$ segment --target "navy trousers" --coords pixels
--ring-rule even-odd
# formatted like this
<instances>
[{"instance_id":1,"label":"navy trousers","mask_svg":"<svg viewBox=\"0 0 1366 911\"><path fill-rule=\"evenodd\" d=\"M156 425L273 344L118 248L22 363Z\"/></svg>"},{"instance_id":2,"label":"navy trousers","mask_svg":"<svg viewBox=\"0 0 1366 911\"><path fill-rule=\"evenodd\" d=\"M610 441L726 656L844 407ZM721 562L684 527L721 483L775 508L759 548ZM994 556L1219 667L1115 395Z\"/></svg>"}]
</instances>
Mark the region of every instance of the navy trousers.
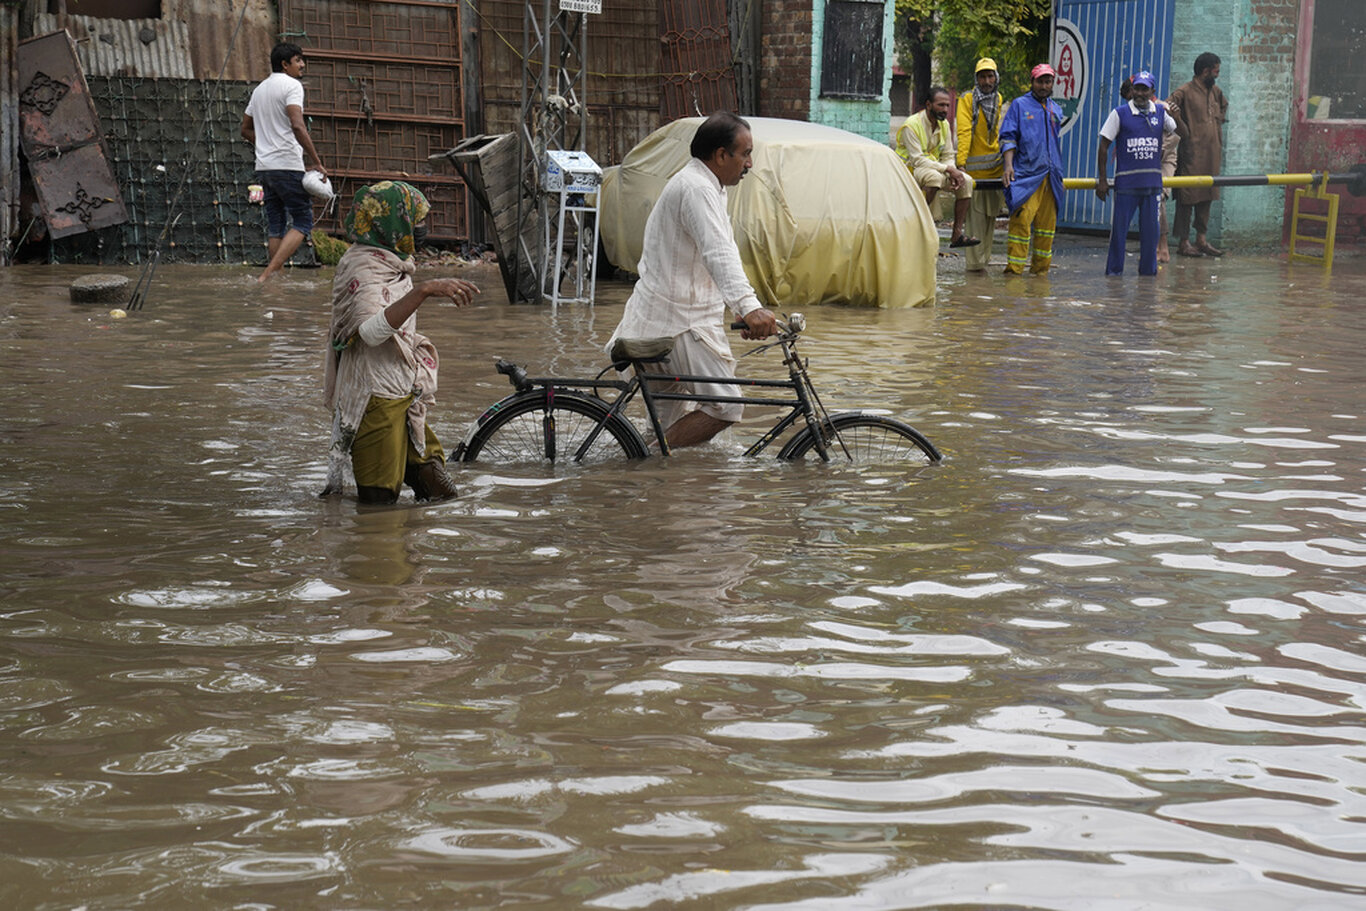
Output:
<instances>
[{"instance_id":1,"label":"navy trousers","mask_svg":"<svg viewBox=\"0 0 1366 911\"><path fill-rule=\"evenodd\" d=\"M1114 208L1106 270L1106 275L1122 275L1124 268L1126 237L1134 212L1138 211L1140 242L1139 275L1157 275L1156 253L1159 234L1159 206L1161 189L1123 192L1114 191Z\"/></svg>"}]
</instances>

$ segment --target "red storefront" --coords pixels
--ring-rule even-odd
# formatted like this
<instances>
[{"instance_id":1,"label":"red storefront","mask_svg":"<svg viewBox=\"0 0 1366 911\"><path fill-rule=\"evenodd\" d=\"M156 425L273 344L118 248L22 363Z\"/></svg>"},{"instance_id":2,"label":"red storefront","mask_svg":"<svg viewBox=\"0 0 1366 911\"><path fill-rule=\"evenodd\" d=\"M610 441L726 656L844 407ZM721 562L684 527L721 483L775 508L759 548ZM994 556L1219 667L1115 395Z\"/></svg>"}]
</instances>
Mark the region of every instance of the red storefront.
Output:
<instances>
[{"instance_id":1,"label":"red storefront","mask_svg":"<svg viewBox=\"0 0 1366 911\"><path fill-rule=\"evenodd\" d=\"M1361 64L1366 57L1366 4L1359 0L1301 0L1296 59L1294 110L1292 115L1289 166L1291 172L1326 171L1344 173L1366 159L1366 73ZM1338 244L1366 244L1366 198L1352 197L1341 184L1329 188L1341 195L1337 240ZM1287 193L1286 230L1289 234L1291 193Z\"/></svg>"}]
</instances>

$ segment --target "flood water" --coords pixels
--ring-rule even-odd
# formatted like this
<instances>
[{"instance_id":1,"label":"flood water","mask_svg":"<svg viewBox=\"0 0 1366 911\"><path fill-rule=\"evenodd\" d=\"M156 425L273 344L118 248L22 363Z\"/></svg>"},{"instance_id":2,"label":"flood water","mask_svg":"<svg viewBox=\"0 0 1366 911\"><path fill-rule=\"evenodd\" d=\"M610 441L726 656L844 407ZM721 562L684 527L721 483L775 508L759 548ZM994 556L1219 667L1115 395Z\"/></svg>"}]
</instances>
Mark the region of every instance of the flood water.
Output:
<instances>
[{"instance_id":1,"label":"flood water","mask_svg":"<svg viewBox=\"0 0 1366 911\"><path fill-rule=\"evenodd\" d=\"M947 456L917 471L786 464L739 455L761 422L665 462L534 471L452 466L463 496L442 505L360 508L353 499L321 501L328 421L319 395L330 273L296 272L258 293L251 269L162 266L145 309L122 320L68 301L67 285L88 268L25 266L0 271L0 897L3 908L757 908L1338 909L1366 904L1366 262L1341 257L1333 273L1254 255L1175 262L1156 279L1104 279L1101 253L1068 256L1063 237L1052 279L942 274L938 306L910 311L807 307L810 363L830 406L878 405L923 430ZM492 271L472 308L429 302L418 318L443 355L434 426L449 449L482 408L511 390L491 365L504 355L543 373L595 373L628 289L601 285L596 306L510 307ZM753 376L780 369L763 358L741 362Z\"/></svg>"}]
</instances>

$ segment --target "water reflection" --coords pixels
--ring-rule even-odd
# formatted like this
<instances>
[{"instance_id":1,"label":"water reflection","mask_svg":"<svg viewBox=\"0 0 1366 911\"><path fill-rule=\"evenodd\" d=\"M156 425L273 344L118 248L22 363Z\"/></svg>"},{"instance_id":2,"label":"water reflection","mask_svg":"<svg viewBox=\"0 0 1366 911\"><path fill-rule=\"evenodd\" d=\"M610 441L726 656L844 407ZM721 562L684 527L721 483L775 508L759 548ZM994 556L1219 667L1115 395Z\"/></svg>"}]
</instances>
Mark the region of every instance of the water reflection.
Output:
<instances>
[{"instance_id":1,"label":"water reflection","mask_svg":"<svg viewBox=\"0 0 1366 911\"><path fill-rule=\"evenodd\" d=\"M460 499L419 508L361 509L351 500L321 501L326 427L318 388L328 277L304 272L261 292L239 270L162 267L166 287L143 313L119 322L66 302L70 268L21 268L0 273L0 377L11 392L0 415L0 889L16 906L487 907L1086 907L1346 907L1364 892L1366 601L1366 441L1360 405L1366 264L1340 261L1333 276L1248 257L1176 264L1155 281L1100 282L1098 263L1063 260L1048 280L945 276L937 308L911 311L809 310L812 365L833 405L877 404L928 432L948 459L914 475L743 459L745 427L719 445L641 464L514 474L477 467L459 471ZM434 423L445 440L508 389L492 360L506 355L543 372L596 373L625 291L609 285L594 308L511 308L491 294L466 310L436 307L422 322L445 356Z\"/></svg>"}]
</instances>

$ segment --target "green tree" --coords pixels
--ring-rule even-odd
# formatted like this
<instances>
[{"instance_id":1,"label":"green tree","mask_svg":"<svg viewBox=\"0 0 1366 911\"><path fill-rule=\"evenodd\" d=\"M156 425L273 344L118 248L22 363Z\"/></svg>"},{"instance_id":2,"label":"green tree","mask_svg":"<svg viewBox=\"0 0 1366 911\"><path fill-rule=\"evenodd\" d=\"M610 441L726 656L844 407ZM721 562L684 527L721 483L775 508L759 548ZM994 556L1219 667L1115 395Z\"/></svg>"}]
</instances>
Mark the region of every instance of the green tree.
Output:
<instances>
[{"instance_id":1,"label":"green tree","mask_svg":"<svg viewBox=\"0 0 1366 911\"><path fill-rule=\"evenodd\" d=\"M939 81L961 91L972 86L975 61L984 55L996 60L1001 79L1000 92L1009 99L1029 91L1029 69L1048 58L1052 0L896 0L897 54L904 68L912 74L914 107L923 104L924 95L934 78L929 62L933 58Z\"/></svg>"}]
</instances>

